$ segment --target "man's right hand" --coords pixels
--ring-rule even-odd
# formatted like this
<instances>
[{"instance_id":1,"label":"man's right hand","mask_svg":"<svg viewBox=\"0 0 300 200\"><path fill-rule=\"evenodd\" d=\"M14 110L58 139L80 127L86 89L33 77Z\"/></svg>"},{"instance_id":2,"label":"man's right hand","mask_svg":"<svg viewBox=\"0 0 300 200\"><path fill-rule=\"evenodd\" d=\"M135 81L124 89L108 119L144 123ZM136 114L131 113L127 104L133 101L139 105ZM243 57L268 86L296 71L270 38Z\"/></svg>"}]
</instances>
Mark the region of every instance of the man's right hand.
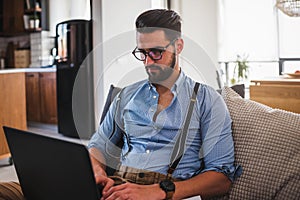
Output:
<instances>
[{"instance_id":1,"label":"man's right hand","mask_svg":"<svg viewBox=\"0 0 300 200\"><path fill-rule=\"evenodd\" d=\"M97 184L103 186L103 188L102 193L106 193L114 184L114 181L105 175L99 174L95 174L95 179Z\"/></svg>"},{"instance_id":2,"label":"man's right hand","mask_svg":"<svg viewBox=\"0 0 300 200\"><path fill-rule=\"evenodd\" d=\"M92 166L95 178L96 184L103 186L103 191L101 192L105 192L107 191L114 185L114 181L111 179L107 177L107 175L105 171L105 165L102 163L105 163L105 160L103 156L100 151L99 152L96 148L92 148L90 149L89 149L91 161Z\"/></svg>"}]
</instances>

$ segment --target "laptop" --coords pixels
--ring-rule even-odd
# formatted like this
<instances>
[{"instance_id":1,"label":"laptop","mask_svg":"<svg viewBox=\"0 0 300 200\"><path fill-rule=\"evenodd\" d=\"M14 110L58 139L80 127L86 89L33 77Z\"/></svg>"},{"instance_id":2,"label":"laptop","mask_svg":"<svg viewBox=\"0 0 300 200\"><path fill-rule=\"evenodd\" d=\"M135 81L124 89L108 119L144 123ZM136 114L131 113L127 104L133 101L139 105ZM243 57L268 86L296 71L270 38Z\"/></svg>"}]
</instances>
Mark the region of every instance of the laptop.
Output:
<instances>
[{"instance_id":1,"label":"laptop","mask_svg":"<svg viewBox=\"0 0 300 200\"><path fill-rule=\"evenodd\" d=\"M87 148L84 145L58 139L45 136L30 132L7 127L3 127L15 166L16 171L26 200L99 200L101 196L97 185L96 184Z\"/></svg>"}]
</instances>

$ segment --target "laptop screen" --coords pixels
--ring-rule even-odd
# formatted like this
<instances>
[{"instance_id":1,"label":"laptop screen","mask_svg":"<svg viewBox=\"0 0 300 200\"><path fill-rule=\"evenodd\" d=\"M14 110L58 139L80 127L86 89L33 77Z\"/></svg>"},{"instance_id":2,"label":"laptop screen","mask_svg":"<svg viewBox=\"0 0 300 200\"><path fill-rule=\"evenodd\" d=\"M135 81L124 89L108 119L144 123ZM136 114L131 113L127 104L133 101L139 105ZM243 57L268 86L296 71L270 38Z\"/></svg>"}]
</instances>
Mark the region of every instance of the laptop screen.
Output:
<instances>
[{"instance_id":1,"label":"laptop screen","mask_svg":"<svg viewBox=\"0 0 300 200\"><path fill-rule=\"evenodd\" d=\"M95 181L89 155L87 148L83 145L45 136L25 131L15 129L7 127L3 127L12 156L20 183L25 197L29 200L64 200L68 199L77 200L95 200L101 198Z\"/></svg>"}]
</instances>

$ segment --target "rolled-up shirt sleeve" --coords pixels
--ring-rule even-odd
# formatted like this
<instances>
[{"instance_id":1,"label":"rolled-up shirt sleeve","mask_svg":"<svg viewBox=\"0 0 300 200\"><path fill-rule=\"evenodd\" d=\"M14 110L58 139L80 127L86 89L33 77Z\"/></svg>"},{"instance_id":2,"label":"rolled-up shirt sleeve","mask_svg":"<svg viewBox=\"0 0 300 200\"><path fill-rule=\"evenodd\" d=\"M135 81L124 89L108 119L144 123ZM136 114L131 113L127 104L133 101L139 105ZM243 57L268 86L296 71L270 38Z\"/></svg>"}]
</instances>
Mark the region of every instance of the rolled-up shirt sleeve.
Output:
<instances>
[{"instance_id":1,"label":"rolled-up shirt sleeve","mask_svg":"<svg viewBox=\"0 0 300 200\"><path fill-rule=\"evenodd\" d=\"M200 109L203 110L200 124L202 133L203 141L201 152L200 156L202 156L204 161L204 168L201 173L208 171L215 171L220 172L224 174L232 181L241 174L241 167L234 164L234 146L232 134L231 124L232 122L226 105L222 97L218 94L208 88L203 91L207 96L209 100L204 103Z\"/></svg>"},{"instance_id":2,"label":"rolled-up shirt sleeve","mask_svg":"<svg viewBox=\"0 0 300 200\"><path fill-rule=\"evenodd\" d=\"M93 135L90 140L88 146L89 150L91 148L96 148L103 154L106 159L106 160L110 160L111 158L115 158L116 160L119 156L120 150L115 144L112 137L117 138L121 138L120 134L122 134L118 131L116 131L116 123L114 119L116 113L117 101L120 99L116 98L115 98L110 107L103 121L99 126L97 130Z\"/></svg>"}]
</instances>

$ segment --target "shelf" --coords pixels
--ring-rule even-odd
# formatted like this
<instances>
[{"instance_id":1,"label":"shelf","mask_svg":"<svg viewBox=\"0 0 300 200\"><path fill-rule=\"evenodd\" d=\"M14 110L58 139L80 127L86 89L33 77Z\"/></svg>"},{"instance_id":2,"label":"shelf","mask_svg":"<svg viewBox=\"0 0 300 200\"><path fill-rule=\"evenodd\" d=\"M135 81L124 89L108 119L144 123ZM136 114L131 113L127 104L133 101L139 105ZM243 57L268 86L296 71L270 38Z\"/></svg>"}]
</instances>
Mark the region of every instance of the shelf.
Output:
<instances>
[{"instance_id":1,"label":"shelf","mask_svg":"<svg viewBox=\"0 0 300 200\"><path fill-rule=\"evenodd\" d=\"M23 35L27 35L33 32L41 32L43 28L44 31L49 29L48 11L49 7L49 0L0 0L0 37L11 37ZM30 26L30 20L28 20L34 16L40 20L37 26ZM24 29L30 27L36 27L38 28Z\"/></svg>"},{"instance_id":2,"label":"shelf","mask_svg":"<svg viewBox=\"0 0 300 200\"><path fill-rule=\"evenodd\" d=\"M4 31L0 32L0 37L8 37L21 36L26 35L29 33L27 32L2 32Z\"/></svg>"},{"instance_id":3,"label":"shelf","mask_svg":"<svg viewBox=\"0 0 300 200\"><path fill-rule=\"evenodd\" d=\"M39 28L33 28L25 29L27 33L28 32L38 32L42 31L42 28L38 27Z\"/></svg>"},{"instance_id":4,"label":"shelf","mask_svg":"<svg viewBox=\"0 0 300 200\"><path fill-rule=\"evenodd\" d=\"M24 13L27 14L31 14L35 12L40 12L38 13L42 12L42 9L40 8L30 8L32 9L28 9L24 10Z\"/></svg>"}]
</instances>

